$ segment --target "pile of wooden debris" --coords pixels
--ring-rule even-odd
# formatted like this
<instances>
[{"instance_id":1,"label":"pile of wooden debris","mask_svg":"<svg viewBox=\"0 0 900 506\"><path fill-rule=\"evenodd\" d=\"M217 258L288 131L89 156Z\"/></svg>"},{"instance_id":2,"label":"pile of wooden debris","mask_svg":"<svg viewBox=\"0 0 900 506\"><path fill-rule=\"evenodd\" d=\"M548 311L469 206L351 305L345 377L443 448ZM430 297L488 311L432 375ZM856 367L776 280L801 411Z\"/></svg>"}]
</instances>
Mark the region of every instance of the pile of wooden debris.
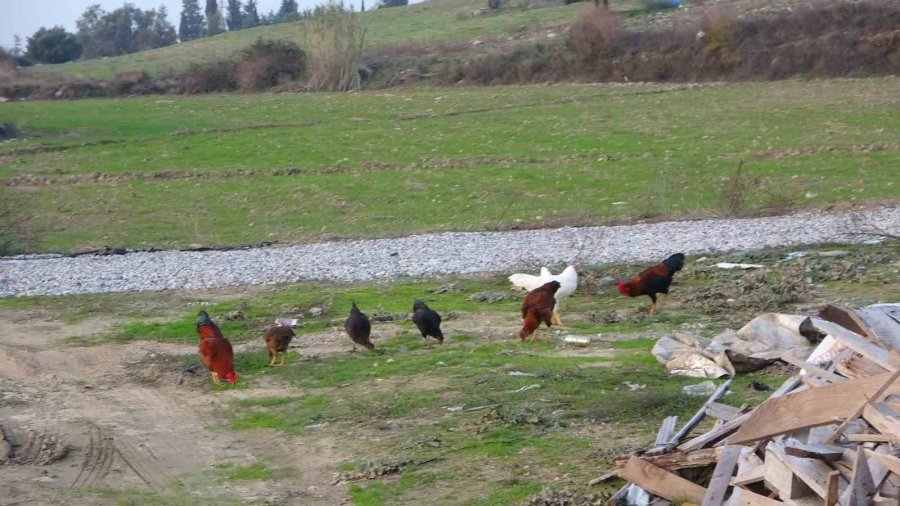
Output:
<instances>
[{"instance_id":1,"label":"pile of wooden debris","mask_svg":"<svg viewBox=\"0 0 900 506\"><path fill-rule=\"evenodd\" d=\"M802 372L785 382L767 401L755 408L737 408L717 402L730 386L731 379L722 384L698 413L676 433L676 417L666 418L658 434L654 449L618 458L615 471L594 480L592 484L617 476L630 481L610 500L610 504L647 504L664 505L674 502L687 502L705 506L801 504L856 506L874 504L900 504L900 449L893 446L900 443L900 350L900 312L897 305L879 305L853 311L833 306L826 307L815 321L815 328L825 337L807 361L795 360ZM718 419L711 431L685 440L706 415Z\"/></svg>"}]
</instances>

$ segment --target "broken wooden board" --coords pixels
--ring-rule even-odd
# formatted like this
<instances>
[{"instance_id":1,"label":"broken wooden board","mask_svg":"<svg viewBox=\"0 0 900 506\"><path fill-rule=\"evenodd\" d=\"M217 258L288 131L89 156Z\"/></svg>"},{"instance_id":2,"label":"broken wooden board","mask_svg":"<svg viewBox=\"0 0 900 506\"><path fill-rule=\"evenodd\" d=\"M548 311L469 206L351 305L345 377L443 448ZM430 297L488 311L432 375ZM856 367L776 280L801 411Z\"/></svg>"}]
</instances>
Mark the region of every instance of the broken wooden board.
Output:
<instances>
[{"instance_id":1,"label":"broken wooden board","mask_svg":"<svg viewBox=\"0 0 900 506\"><path fill-rule=\"evenodd\" d=\"M860 316L850 309L835 305L829 304L820 310L819 314L819 318L839 325L859 335L867 338L872 341L874 336L870 327Z\"/></svg>"},{"instance_id":2,"label":"broken wooden board","mask_svg":"<svg viewBox=\"0 0 900 506\"><path fill-rule=\"evenodd\" d=\"M664 419L658 432L654 446L660 446L666 444L671 439L675 432L675 427L677 423L678 417L673 415L674 416L669 416Z\"/></svg>"},{"instance_id":3,"label":"broken wooden board","mask_svg":"<svg viewBox=\"0 0 900 506\"><path fill-rule=\"evenodd\" d=\"M872 397L894 374L887 374L868 378L863 378L793 393L776 398L769 399L753 411L751 415L728 440L729 444L745 443L801 429L834 423L836 419L848 419L862 408L860 401ZM889 385L884 393L900 393L900 384L894 382Z\"/></svg>"},{"instance_id":4,"label":"broken wooden board","mask_svg":"<svg viewBox=\"0 0 900 506\"><path fill-rule=\"evenodd\" d=\"M778 450L777 446L770 443L766 449L764 471L764 479L767 487L777 492L780 498L786 500L795 499L808 496L814 492L798 477L794 473L784 460L786 456Z\"/></svg>"},{"instance_id":5,"label":"broken wooden board","mask_svg":"<svg viewBox=\"0 0 900 506\"><path fill-rule=\"evenodd\" d=\"M726 502L726 506L785 506L787 503L766 497L745 489L738 488L736 487L728 501Z\"/></svg>"},{"instance_id":6,"label":"broken wooden board","mask_svg":"<svg viewBox=\"0 0 900 506\"><path fill-rule=\"evenodd\" d=\"M858 309L854 312L860 316L867 325L877 340L892 349L900 351L900 304L879 304Z\"/></svg>"},{"instance_id":7,"label":"broken wooden board","mask_svg":"<svg viewBox=\"0 0 900 506\"><path fill-rule=\"evenodd\" d=\"M805 458L794 457L786 454L781 443L772 441L766 448L766 467L768 467L770 458L776 459L785 467L810 490L823 499L826 495L827 487L826 482L832 469L821 461ZM792 487L789 487L789 491L792 495L791 499L804 496L803 487L797 487L791 482ZM840 481L839 487L842 492L847 486L846 482ZM776 466L777 472L782 472L780 466ZM769 481L769 476L767 472L765 481ZM788 483L786 480L781 483ZM779 487L779 492L783 491ZM783 493L781 498L785 498Z\"/></svg>"},{"instance_id":8,"label":"broken wooden board","mask_svg":"<svg viewBox=\"0 0 900 506\"><path fill-rule=\"evenodd\" d=\"M844 345L890 371L894 371L898 368L893 365L889 351L883 347L875 344L860 335L832 322L822 321L817 321L815 324L818 329L830 335Z\"/></svg>"},{"instance_id":9,"label":"broken wooden board","mask_svg":"<svg viewBox=\"0 0 900 506\"><path fill-rule=\"evenodd\" d=\"M854 352L851 356L836 363L835 371L844 376L851 379L862 377L874 376L886 373L890 371L880 366L874 362Z\"/></svg>"},{"instance_id":10,"label":"broken wooden board","mask_svg":"<svg viewBox=\"0 0 900 506\"><path fill-rule=\"evenodd\" d=\"M785 445L785 453L790 456L832 462L840 459L844 453L844 448L838 446L828 445L802 443L795 441L788 441Z\"/></svg>"},{"instance_id":11,"label":"broken wooden board","mask_svg":"<svg viewBox=\"0 0 900 506\"><path fill-rule=\"evenodd\" d=\"M647 462L633 455L619 474L623 478L639 486L645 490L653 494L669 500L686 500L697 504L701 504L706 494L707 490L703 487L654 465Z\"/></svg>"},{"instance_id":12,"label":"broken wooden board","mask_svg":"<svg viewBox=\"0 0 900 506\"><path fill-rule=\"evenodd\" d=\"M721 455L712 475L707 491L701 506L718 506L722 504L734 471L738 459L741 454L742 447L736 446L726 446L721 449Z\"/></svg>"},{"instance_id":13,"label":"broken wooden board","mask_svg":"<svg viewBox=\"0 0 900 506\"><path fill-rule=\"evenodd\" d=\"M751 418L754 410L746 413L742 414L723 424L719 427L707 432L687 441L678 447L679 450L686 451L692 451L716 443L741 427L745 422Z\"/></svg>"},{"instance_id":14,"label":"broken wooden board","mask_svg":"<svg viewBox=\"0 0 900 506\"><path fill-rule=\"evenodd\" d=\"M716 448L711 448L707 449L701 449L689 452L677 451L669 453L653 455L646 455L642 456L643 460L656 466L666 470L673 471L688 468L692 468L708 466L716 463L720 450ZM625 468L632 455L626 455L617 457L615 464L618 469Z\"/></svg>"},{"instance_id":15,"label":"broken wooden board","mask_svg":"<svg viewBox=\"0 0 900 506\"><path fill-rule=\"evenodd\" d=\"M864 407L862 414L862 418L883 435L892 438L892 442L900 442L900 417L891 406L883 402L875 402Z\"/></svg>"},{"instance_id":16,"label":"broken wooden board","mask_svg":"<svg viewBox=\"0 0 900 506\"><path fill-rule=\"evenodd\" d=\"M819 367L809 363L796 357L792 353L788 352L782 355L781 359L789 364L793 365L802 369L810 375L832 383L838 383L847 381L847 378L825 370Z\"/></svg>"}]
</instances>

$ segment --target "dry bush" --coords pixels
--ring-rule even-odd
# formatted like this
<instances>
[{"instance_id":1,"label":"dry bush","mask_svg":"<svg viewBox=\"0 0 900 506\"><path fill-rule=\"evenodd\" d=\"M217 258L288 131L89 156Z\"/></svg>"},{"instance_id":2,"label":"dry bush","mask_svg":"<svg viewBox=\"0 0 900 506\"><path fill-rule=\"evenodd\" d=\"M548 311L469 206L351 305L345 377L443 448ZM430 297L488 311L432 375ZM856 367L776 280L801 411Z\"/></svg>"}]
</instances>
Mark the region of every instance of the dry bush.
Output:
<instances>
[{"instance_id":1,"label":"dry bush","mask_svg":"<svg viewBox=\"0 0 900 506\"><path fill-rule=\"evenodd\" d=\"M740 39L741 35L741 26L735 14L731 10L722 7L712 9L705 14L701 21L701 29L705 34L704 40L708 49L722 51L731 50L736 46Z\"/></svg>"},{"instance_id":2,"label":"dry bush","mask_svg":"<svg viewBox=\"0 0 900 506\"><path fill-rule=\"evenodd\" d=\"M236 72L236 65L233 61L222 60L219 61L201 64L192 64L186 71L179 75L180 89L183 93L191 94L230 91L237 89Z\"/></svg>"},{"instance_id":3,"label":"dry bush","mask_svg":"<svg viewBox=\"0 0 900 506\"><path fill-rule=\"evenodd\" d=\"M266 40L260 38L254 44L243 51L241 59L236 68L236 79L238 88L242 91L258 91L301 78L306 73L306 53L298 46L292 42L283 40L278 41Z\"/></svg>"},{"instance_id":4,"label":"dry bush","mask_svg":"<svg viewBox=\"0 0 900 506\"><path fill-rule=\"evenodd\" d=\"M594 63L603 58L611 56L615 51L615 45L621 31L621 24L617 15L607 7L598 5L589 7L585 9L570 29L568 41L577 61L581 63Z\"/></svg>"},{"instance_id":5,"label":"dry bush","mask_svg":"<svg viewBox=\"0 0 900 506\"><path fill-rule=\"evenodd\" d=\"M308 46L311 50L311 58L308 84L308 89L315 91L346 91L359 89L361 85L359 73L364 47L365 29L359 16L345 8L342 2L332 1L326 5L317 7L308 22L307 34Z\"/></svg>"}]
</instances>

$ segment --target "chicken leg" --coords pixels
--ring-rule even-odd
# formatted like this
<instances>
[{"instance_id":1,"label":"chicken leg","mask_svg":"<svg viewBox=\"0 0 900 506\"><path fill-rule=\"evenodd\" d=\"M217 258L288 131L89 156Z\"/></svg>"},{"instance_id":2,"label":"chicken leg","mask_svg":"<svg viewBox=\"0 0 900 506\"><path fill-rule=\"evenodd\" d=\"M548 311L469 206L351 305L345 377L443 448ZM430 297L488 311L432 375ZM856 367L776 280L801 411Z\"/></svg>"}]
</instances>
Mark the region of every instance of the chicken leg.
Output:
<instances>
[{"instance_id":1,"label":"chicken leg","mask_svg":"<svg viewBox=\"0 0 900 506\"><path fill-rule=\"evenodd\" d=\"M539 329L535 329L535 330L532 335L531 342L533 343L537 342L538 332Z\"/></svg>"},{"instance_id":2,"label":"chicken leg","mask_svg":"<svg viewBox=\"0 0 900 506\"><path fill-rule=\"evenodd\" d=\"M659 300L657 305L659 310L661 310L664 304L666 298L666 294L661 293L657 295L657 296Z\"/></svg>"},{"instance_id":3,"label":"chicken leg","mask_svg":"<svg viewBox=\"0 0 900 506\"><path fill-rule=\"evenodd\" d=\"M562 326L563 324L561 321L556 307L555 306L552 312L551 323L554 325Z\"/></svg>"},{"instance_id":4,"label":"chicken leg","mask_svg":"<svg viewBox=\"0 0 900 506\"><path fill-rule=\"evenodd\" d=\"M274 367L275 365L275 361L277 357L277 352L271 355L271 359L268 365L270 367Z\"/></svg>"},{"instance_id":5,"label":"chicken leg","mask_svg":"<svg viewBox=\"0 0 900 506\"><path fill-rule=\"evenodd\" d=\"M212 379L213 384L219 384L219 377L217 372L212 371L211 373Z\"/></svg>"},{"instance_id":6,"label":"chicken leg","mask_svg":"<svg viewBox=\"0 0 900 506\"><path fill-rule=\"evenodd\" d=\"M283 366L285 365L286 357L287 352L285 351L286 352L282 352L282 359L279 365L279 366Z\"/></svg>"}]
</instances>

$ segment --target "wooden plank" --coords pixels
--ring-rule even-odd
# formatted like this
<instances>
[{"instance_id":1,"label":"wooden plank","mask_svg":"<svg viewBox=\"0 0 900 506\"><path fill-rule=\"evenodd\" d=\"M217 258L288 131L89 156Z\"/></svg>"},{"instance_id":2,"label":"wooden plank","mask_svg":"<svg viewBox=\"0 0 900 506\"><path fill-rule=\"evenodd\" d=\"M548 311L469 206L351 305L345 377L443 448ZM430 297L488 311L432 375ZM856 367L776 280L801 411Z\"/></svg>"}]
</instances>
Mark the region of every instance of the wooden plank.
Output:
<instances>
[{"instance_id":1,"label":"wooden plank","mask_svg":"<svg viewBox=\"0 0 900 506\"><path fill-rule=\"evenodd\" d=\"M781 359L786 362L802 369L811 375L825 380L832 383L838 383L848 381L845 377L832 373L798 358L789 352L782 355Z\"/></svg>"},{"instance_id":2,"label":"wooden plank","mask_svg":"<svg viewBox=\"0 0 900 506\"><path fill-rule=\"evenodd\" d=\"M845 307L829 304L820 310L819 314L819 318L839 325L861 336L869 338L870 340L874 337L868 324L858 315L853 311Z\"/></svg>"},{"instance_id":3,"label":"wooden plank","mask_svg":"<svg viewBox=\"0 0 900 506\"><path fill-rule=\"evenodd\" d=\"M704 467L713 464L717 461L720 449L715 448L694 450L690 452L676 451L669 453L653 455L646 455L640 456L646 461L656 466L669 471L673 471L688 468ZM624 455L616 458L615 464L618 470L626 466L632 455Z\"/></svg>"},{"instance_id":4,"label":"wooden plank","mask_svg":"<svg viewBox=\"0 0 900 506\"><path fill-rule=\"evenodd\" d=\"M722 424L722 426L687 441L677 448L683 451L690 451L702 448L706 446L711 445L726 437L737 430L748 420L753 416L754 411L742 414L731 420Z\"/></svg>"},{"instance_id":5,"label":"wooden plank","mask_svg":"<svg viewBox=\"0 0 900 506\"><path fill-rule=\"evenodd\" d=\"M863 504L867 504L870 497L877 491L868 464L864 448L858 447L857 452L853 475L850 485L850 491L848 503L852 505Z\"/></svg>"},{"instance_id":6,"label":"wooden plank","mask_svg":"<svg viewBox=\"0 0 900 506\"><path fill-rule=\"evenodd\" d=\"M824 321L818 321L814 324L819 330L830 335L849 348L890 371L898 369L893 364L888 350L867 340L858 334L847 329L835 323Z\"/></svg>"},{"instance_id":7,"label":"wooden plank","mask_svg":"<svg viewBox=\"0 0 900 506\"><path fill-rule=\"evenodd\" d=\"M707 400L704 404L686 424L681 429L678 433L673 436L667 444L668 447L677 447L681 442L703 419L706 413L706 406L716 401L724 395L728 391L733 380L730 378L720 385L717 389Z\"/></svg>"},{"instance_id":8,"label":"wooden plank","mask_svg":"<svg viewBox=\"0 0 900 506\"><path fill-rule=\"evenodd\" d=\"M900 477L900 459L894 456L885 454L870 450L865 450L865 453L868 458L880 464L892 473Z\"/></svg>"},{"instance_id":9,"label":"wooden plank","mask_svg":"<svg viewBox=\"0 0 900 506\"><path fill-rule=\"evenodd\" d=\"M884 345L900 352L900 305L896 304L889 305L878 305L858 309L854 312L860 316L867 325L873 334L873 338Z\"/></svg>"},{"instance_id":10,"label":"wooden plank","mask_svg":"<svg viewBox=\"0 0 900 506\"><path fill-rule=\"evenodd\" d=\"M725 421L731 420L740 413L740 409L732 406L716 402L713 402L706 406L706 415Z\"/></svg>"},{"instance_id":11,"label":"wooden plank","mask_svg":"<svg viewBox=\"0 0 900 506\"><path fill-rule=\"evenodd\" d=\"M871 398L883 386L887 385L885 393L900 393L900 385L893 383L892 374L862 378L854 380L789 394L776 398L771 398L754 410L752 414L728 440L728 444L738 444L787 433L795 430L834 423L838 419L845 419L853 416L857 411L861 412L864 406L858 404L860 399Z\"/></svg>"},{"instance_id":12,"label":"wooden plank","mask_svg":"<svg viewBox=\"0 0 900 506\"><path fill-rule=\"evenodd\" d=\"M651 464L636 456L632 456L620 474L621 477L639 486L650 493L672 501L679 500L686 500L698 504L702 503L706 494L705 488Z\"/></svg>"},{"instance_id":13,"label":"wooden plank","mask_svg":"<svg viewBox=\"0 0 900 506\"><path fill-rule=\"evenodd\" d=\"M891 372L870 360L852 351L851 357L838 362L835 369L838 373L851 379L862 377L874 376Z\"/></svg>"},{"instance_id":14,"label":"wooden plank","mask_svg":"<svg viewBox=\"0 0 900 506\"><path fill-rule=\"evenodd\" d=\"M900 441L895 441L895 438L881 434L851 434L846 436L847 441L852 442L870 442L877 443L900 442Z\"/></svg>"},{"instance_id":15,"label":"wooden plank","mask_svg":"<svg viewBox=\"0 0 900 506\"><path fill-rule=\"evenodd\" d=\"M664 419L658 432L654 446L658 446L666 444L671 439L674 434L678 417L673 415L674 416L669 416Z\"/></svg>"},{"instance_id":16,"label":"wooden plank","mask_svg":"<svg viewBox=\"0 0 900 506\"><path fill-rule=\"evenodd\" d=\"M862 414L866 407L871 403L880 401L884 396L889 394L888 391L900 375L900 369L891 374L885 382L873 393L871 397L866 396L866 401L860 405L854 413L838 426L832 434L824 440L824 444L831 444L845 431L850 424Z\"/></svg>"},{"instance_id":17,"label":"wooden plank","mask_svg":"<svg viewBox=\"0 0 900 506\"><path fill-rule=\"evenodd\" d=\"M871 457L870 453L870 450L866 450L867 464L876 490L880 490L891 475L890 471L878 461ZM839 504L844 504L851 505L851 501L852 489L849 487L843 491L839 500ZM871 454L881 456L887 456L890 451L889 445L882 445L873 452ZM856 453L848 449L848 453L852 453L853 460L855 469ZM850 478L852 480L854 469L851 469Z\"/></svg>"},{"instance_id":18,"label":"wooden plank","mask_svg":"<svg viewBox=\"0 0 900 506\"><path fill-rule=\"evenodd\" d=\"M844 448L838 446L828 445L800 443L793 441L789 441L785 446L785 453L790 456L824 461L829 462L838 460L843 456Z\"/></svg>"},{"instance_id":19,"label":"wooden plank","mask_svg":"<svg viewBox=\"0 0 900 506\"><path fill-rule=\"evenodd\" d=\"M767 497L742 488L735 488L729 500L726 504L729 506L783 506L787 503L773 499Z\"/></svg>"},{"instance_id":20,"label":"wooden plank","mask_svg":"<svg viewBox=\"0 0 900 506\"><path fill-rule=\"evenodd\" d=\"M779 452L777 447L771 442L766 449L764 480L768 488L777 491L781 499L795 499L809 495L813 493L811 489L795 475L791 469L784 461L785 454Z\"/></svg>"},{"instance_id":21,"label":"wooden plank","mask_svg":"<svg viewBox=\"0 0 900 506\"><path fill-rule=\"evenodd\" d=\"M839 494L839 481L841 476L839 471L831 471L828 476L826 482L826 494L824 500L824 506L834 506L838 502Z\"/></svg>"},{"instance_id":22,"label":"wooden plank","mask_svg":"<svg viewBox=\"0 0 900 506\"><path fill-rule=\"evenodd\" d=\"M743 486L750 485L764 481L765 473L765 469L764 465L761 465L739 474L732 480L731 484L735 486Z\"/></svg>"},{"instance_id":23,"label":"wooden plank","mask_svg":"<svg viewBox=\"0 0 900 506\"><path fill-rule=\"evenodd\" d=\"M900 420L897 413L887 403L879 402L865 405L862 414L862 418L883 435L893 439L891 441L900 441Z\"/></svg>"},{"instance_id":24,"label":"wooden plank","mask_svg":"<svg viewBox=\"0 0 900 506\"><path fill-rule=\"evenodd\" d=\"M741 452L741 447L737 446L725 446L722 450L720 458L715 468L704 498L701 506L717 506L721 505L724 499L736 465Z\"/></svg>"},{"instance_id":25,"label":"wooden plank","mask_svg":"<svg viewBox=\"0 0 900 506\"><path fill-rule=\"evenodd\" d=\"M788 467L795 477L802 481L809 489L823 499L826 494L826 481L829 474L832 470L829 466L820 461L811 459L794 457L784 453L784 448L780 443L772 442L767 448L767 466L769 455L772 455ZM841 482L842 488L846 488L846 484Z\"/></svg>"}]
</instances>

